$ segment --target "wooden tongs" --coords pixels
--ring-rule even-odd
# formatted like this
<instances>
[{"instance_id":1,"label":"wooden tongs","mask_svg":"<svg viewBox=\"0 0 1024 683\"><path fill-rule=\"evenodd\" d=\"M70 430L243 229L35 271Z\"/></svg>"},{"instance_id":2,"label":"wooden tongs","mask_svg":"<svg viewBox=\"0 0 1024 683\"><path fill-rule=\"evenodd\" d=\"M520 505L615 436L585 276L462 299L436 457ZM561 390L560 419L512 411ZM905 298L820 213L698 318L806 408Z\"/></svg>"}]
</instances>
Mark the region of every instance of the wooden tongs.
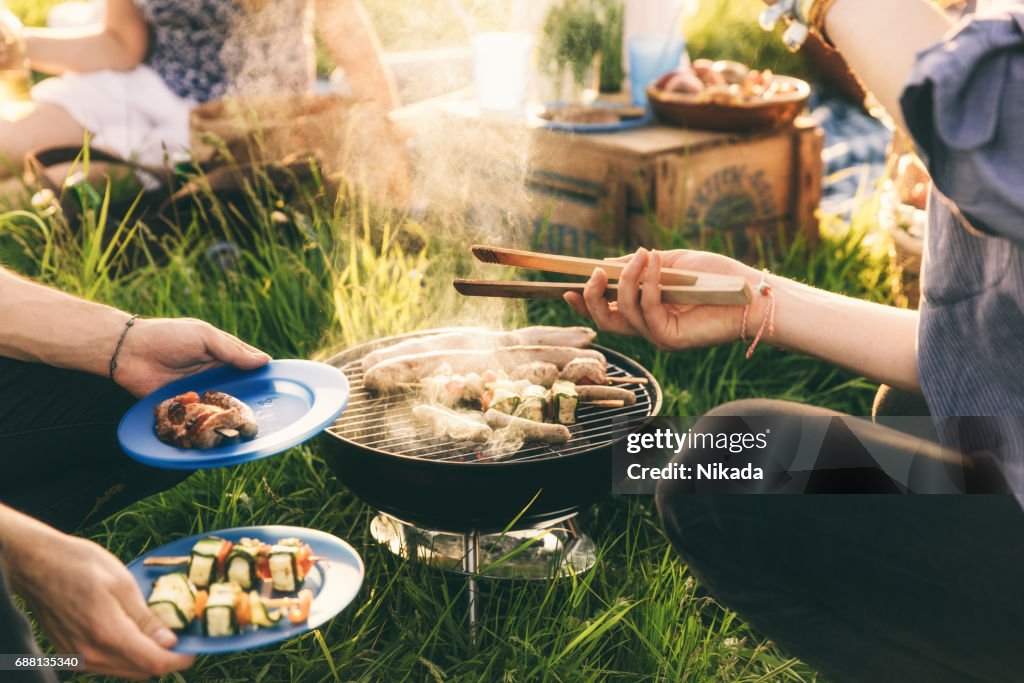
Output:
<instances>
[{"instance_id":1,"label":"wooden tongs","mask_svg":"<svg viewBox=\"0 0 1024 683\"><path fill-rule=\"evenodd\" d=\"M730 305L748 305L752 298L751 288L743 278L687 270L664 268L661 272L661 302L675 304ZM472 253L479 260L485 263L526 268L540 271L589 277L597 267L602 268L611 280L618 280L627 264L616 261L590 259L546 254L519 250L477 245L472 247ZM456 291L466 296L557 300L568 292L582 293L585 283L560 283L455 279L454 284ZM617 296L617 285L609 284L605 297L613 302Z\"/></svg>"}]
</instances>

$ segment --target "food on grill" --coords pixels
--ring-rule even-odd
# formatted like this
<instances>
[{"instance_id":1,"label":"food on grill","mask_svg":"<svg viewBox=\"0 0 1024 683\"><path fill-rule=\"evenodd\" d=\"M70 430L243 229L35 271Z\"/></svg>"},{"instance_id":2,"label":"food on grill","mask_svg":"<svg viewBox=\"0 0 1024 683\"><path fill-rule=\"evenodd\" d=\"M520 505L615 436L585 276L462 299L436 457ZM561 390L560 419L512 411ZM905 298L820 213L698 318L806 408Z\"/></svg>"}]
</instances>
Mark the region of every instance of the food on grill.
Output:
<instances>
[{"instance_id":1,"label":"food on grill","mask_svg":"<svg viewBox=\"0 0 1024 683\"><path fill-rule=\"evenodd\" d=\"M486 424L481 413L458 412L441 407L425 404L416 406L413 410L414 417L422 423L426 424L439 436L444 436L456 441L486 442L492 437L492 429Z\"/></svg>"},{"instance_id":2,"label":"food on grill","mask_svg":"<svg viewBox=\"0 0 1024 683\"><path fill-rule=\"evenodd\" d=\"M516 417L537 422L544 422L547 416L548 406L548 390L543 386L532 384L524 388L519 395L519 402L512 414Z\"/></svg>"},{"instance_id":3,"label":"food on grill","mask_svg":"<svg viewBox=\"0 0 1024 683\"><path fill-rule=\"evenodd\" d=\"M282 540L269 549L268 556L269 571L273 589L278 591L287 592L298 591L313 564L311 548L295 538Z\"/></svg>"},{"instance_id":4,"label":"food on grill","mask_svg":"<svg viewBox=\"0 0 1024 683\"><path fill-rule=\"evenodd\" d=\"M600 385L608 383L605 364L586 358L580 358L569 362L562 370L560 374L560 379L572 382L577 385Z\"/></svg>"},{"instance_id":5,"label":"food on grill","mask_svg":"<svg viewBox=\"0 0 1024 683\"><path fill-rule=\"evenodd\" d=\"M604 385L577 385L571 381L554 379L549 388L541 384L532 384L528 379L512 379L505 375L489 371L468 379L464 376L448 374L425 378L419 385L429 403L415 407L413 413L417 420L427 425L438 435L445 435L456 441L488 442L492 435L477 413L450 409L460 405L471 405L485 411L493 411L540 423L550 421L564 425L575 424L578 405L583 404L609 408L636 404L636 394L630 389ZM543 363L533 363L512 371L517 376L529 375L548 380L550 372L534 372ZM576 364L577 375L590 380L599 378L591 369L594 364L587 359L587 363ZM483 393L477 394L479 384L484 386ZM575 361L566 366L567 371L574 366ZM602 377L604 368L597 365Z\"/></svg>"},{"instance_id":6,"label":"food on grill","mask_svg":"<svg viewBox=\"0 0 1024 683\"><path fill-rule=\"evenodd\" d=\"M567 327L533 326L516 330L505 331L474 328L456 332L447 332L403 341L371 352L363 358L362 365L364 372L382 361L397 357L444 350L454 351L465 350L485 350L503 347L526 346L553 346L583 348L590 346L597 334L587 327Z\"/></svg>"},{"instance_id":7,"label":"food on grill","mask_svg":"<svg viewBox=\"0 0 1024 683\"><path fill-rule=\"evenodd\" d=\"M525 382L520 383L509 380L499 380L486 385L486 390L480 399L480 405L484 411L492 409L511 415L515 413L522 399L521 393L530 385Z\"/></svg>"},{"instance_id":8,"label":"food on grill","mask_svg":"<svg viewBox=\"0 0 1024 683\"><path fill-rule=\"evenodd\" d=\"M201 399L196 392L189 392L163 401L154 409L155 429L158 438L166 443L182 448L207 449L217 447L225 440L241 436L252 437L259 432L254 412L243 401L222 392L207 391Z\"/></svg>"},{"instance_id":9,"label":"food on grill","mask_svg":"<svg viewBox=\"0 0 1024 683\"><path fill-rule=\"evenodd\" d=\"M506 414L492 409L485 412L485 419L490 426L495 429L506 429L521 434L526 441L534 441L553 445L567 443L571 438L571 433L566 426L559 424L552 424L532 421Z\"/></svg>"},{"instance_id":10,"label":"food on grill","mask_svg":"<svg viewBox=\"0 0 1024 683\"><path fill-rule=\"evenodd\" d=\"M551 407L551 414L555 422L564 425L576 424L579 399L577 387L571 382L559 380L552 384L550 395Z\"/></svg>"},{"instance_id":11,"label":"food on grill","mask_svg":"<svg viewBox=\"0 0 1024 683\"><path fill-rule=\"evenodd\" d=\"M522 365L515 368L509 372L510 378L514 380L523 380L527 381L531 384L549 387L559 378L559 371L558 367L551 363L539 361Z\"/></svg>"},{"instance_id":12,"label":"food on grill","mask_svg":"<svg viewBox=\"0 0 1024 683\"><path fill-rule=\"evenodd\" d=\"M377 363L364 374L363 383L369 390L380 393L394 393L402 390L405 386L437 373L442 366L457 368L460 372L481 374L490 371L510 371L520 366L535 362L548 362L562 369L575 358L591 358L606 364L605 357L599 351L571 347L549 346L515 346L489 350L441 350L394 357Z\"/></svg>"},{"instance_id":13,"label":"food on grill","mask_svg":"<svg viewBox=\"0 0 1024 683\"><path fill-rule=\"evenodd\" d=\"M243 590L250 590L257 587L261 578L268 578L267 557L270 546L256 539L242 538L233 547L227 557L224 575L227 581L237 583Z\"/></svg>"},{"instance_id":14,"label":"food on grill","mask_svg":"<svg viewBox=\"0 0 1024 683\"><path fill-rule=\"evenodd\" d=\"M232 543L219 537L211 536L199 540L193 547L190 553L188 564L188 578L196 588L206 588L213 584L223 572L226 560L232 549Z\"/></svg>"},{"instance_id":15,"label":"food on grill","mask_svg":"<svg viewBox=\"0 0 1024 683\"><path fill-rule=\"evenodd\" d=\"M162 575L154 582L152 591L148 600L149 611L166 626L175 631L180 631L186 628L196 614L196 591L186 575L180 572Z\"/></svg>"},{"instance_id":16,"label":"food on grill","mask_svg":"<svg viewBox=\"0 0 1024 683\"><path fill-rule=\"evenodd\" d=\"M609 401L620 401L625 405L636 405L636 396L633 391L619 387L595 385L579 385L576 389L580 401L584 402Z\"/></svg>"}]
</instances>

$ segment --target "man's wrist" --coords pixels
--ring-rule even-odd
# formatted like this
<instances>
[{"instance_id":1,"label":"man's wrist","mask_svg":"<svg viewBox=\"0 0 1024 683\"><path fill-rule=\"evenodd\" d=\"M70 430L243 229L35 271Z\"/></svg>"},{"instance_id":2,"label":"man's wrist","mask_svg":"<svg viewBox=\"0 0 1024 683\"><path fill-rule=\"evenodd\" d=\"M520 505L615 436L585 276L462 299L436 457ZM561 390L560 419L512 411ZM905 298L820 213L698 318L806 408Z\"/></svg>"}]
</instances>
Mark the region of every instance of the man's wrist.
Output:
<instances>
[{"instance_id":1,"label":"man's wrist","mask_svg":"<svg viewBox=\"0 0 1024 683\"><path fill-rule=\"evenodd\" d=\"M22 563L28 560L27 551L47 543L47 535L58 533L55 529L25 514L0 504L0 566L12 589L17 592L23 578Z\"/></svg>"}]
</instances>

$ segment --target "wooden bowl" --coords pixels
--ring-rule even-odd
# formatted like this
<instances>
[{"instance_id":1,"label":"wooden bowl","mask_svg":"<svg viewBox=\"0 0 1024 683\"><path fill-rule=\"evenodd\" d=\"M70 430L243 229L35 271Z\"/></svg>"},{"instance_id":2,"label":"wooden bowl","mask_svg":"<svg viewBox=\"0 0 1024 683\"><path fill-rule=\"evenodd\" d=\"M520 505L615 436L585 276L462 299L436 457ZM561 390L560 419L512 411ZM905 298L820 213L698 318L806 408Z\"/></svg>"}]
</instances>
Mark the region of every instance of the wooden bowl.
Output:
<instances>
[{"instance_id":1,"label":"wooden bowl","mask_svg":"<svg viewBox=\"0 0 1024 683\"><path fill-rule=\"evenodd\" d=\"M790 83L795 86L795 91L767 100L756 100L748 102L725 104L702 101L695 95L664 91L651 84L647 89L649 100L656 117L665 124L687 128L732 132L744 132L785 127L792 123L804 110L810 94L810 85L801 79L784 76L774 76L777 80Z\"/></svg>"}]
</instances>

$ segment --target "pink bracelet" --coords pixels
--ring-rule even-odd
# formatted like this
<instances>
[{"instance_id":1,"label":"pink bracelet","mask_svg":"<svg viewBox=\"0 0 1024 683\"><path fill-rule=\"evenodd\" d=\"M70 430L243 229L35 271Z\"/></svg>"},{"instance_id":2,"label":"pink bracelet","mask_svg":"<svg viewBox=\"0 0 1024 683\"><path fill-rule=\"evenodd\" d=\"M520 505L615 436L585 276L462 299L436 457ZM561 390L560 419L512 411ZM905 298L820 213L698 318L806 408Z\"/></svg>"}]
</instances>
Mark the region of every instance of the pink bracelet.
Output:
<instances>
[{"instance_id":1,"label":"pink bracelet","mask_svg":"<svg viewBox=\"0 0 1024 683\"><path fill-rule=\"evenodd\" d=\"M770 336L775 335L775 316L776 300L772 287L767 283L768 269L763 269L761 280L757 286L758 293L769 298L768 306L765 317L746 353L746 359L750 359L766 332ZM745 344L747 340L747 329L749 312L753 301L744 308L741 329L741 339Z\"/></svg>"}]
</instances>

